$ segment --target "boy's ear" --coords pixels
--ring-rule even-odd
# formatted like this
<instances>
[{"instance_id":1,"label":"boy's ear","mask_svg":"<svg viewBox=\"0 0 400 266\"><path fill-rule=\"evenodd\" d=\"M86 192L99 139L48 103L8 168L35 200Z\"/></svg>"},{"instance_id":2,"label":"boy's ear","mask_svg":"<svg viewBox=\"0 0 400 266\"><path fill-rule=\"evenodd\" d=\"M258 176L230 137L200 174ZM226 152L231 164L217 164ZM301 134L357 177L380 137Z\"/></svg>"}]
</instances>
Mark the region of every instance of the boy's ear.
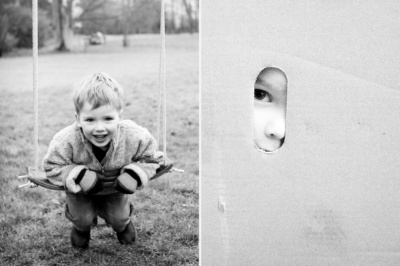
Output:
<instances>
[{"instance_id":1,"label":"boy's ear","mask_svg":"<svg viewBox=\"0 0 400 266\"><path fill-rule=\"evenodd\" d=\"M75 115L75 117L77 125L80 127L81 127L80 120L79 121L79 116L76 112Z\"/></svg>"}]
</instances>

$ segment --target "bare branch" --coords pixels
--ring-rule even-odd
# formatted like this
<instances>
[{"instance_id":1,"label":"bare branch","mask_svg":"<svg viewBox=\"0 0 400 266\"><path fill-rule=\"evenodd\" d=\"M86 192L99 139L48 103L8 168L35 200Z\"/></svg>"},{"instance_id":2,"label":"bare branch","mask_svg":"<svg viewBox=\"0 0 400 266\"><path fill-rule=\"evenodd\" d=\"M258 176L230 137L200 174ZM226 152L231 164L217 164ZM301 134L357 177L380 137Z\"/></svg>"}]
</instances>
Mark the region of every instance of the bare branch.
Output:
<instances>
[{"instance_id":1,"label":"bare branch","mask_svg":"<svg viewBox=\"0 0 400 266\"><path fill-rule=\"evenodd\" d=\"M112 20L119 19L119 17L117 16L110 16L106 17L102 16L104 17L88 17L77 19L75 20L78 21L91 21L108 20Z\"/></svg>"},{"instance_id":2,"label":"bare branch","mask_svg":"<svg viewBox=\"0 0 400 266\"><path fill-rule=\"evenodd\" d=\"M94 4L98 1L96 0L91 0L88 5L84 8L83 7L83 12L76 18L75 19L75 20L80 21L85 14L92 12L100 8L102 8L107 1L108 0L104 0L100 2L97 3L99 4Z\"/></svg>"}]
</instances>

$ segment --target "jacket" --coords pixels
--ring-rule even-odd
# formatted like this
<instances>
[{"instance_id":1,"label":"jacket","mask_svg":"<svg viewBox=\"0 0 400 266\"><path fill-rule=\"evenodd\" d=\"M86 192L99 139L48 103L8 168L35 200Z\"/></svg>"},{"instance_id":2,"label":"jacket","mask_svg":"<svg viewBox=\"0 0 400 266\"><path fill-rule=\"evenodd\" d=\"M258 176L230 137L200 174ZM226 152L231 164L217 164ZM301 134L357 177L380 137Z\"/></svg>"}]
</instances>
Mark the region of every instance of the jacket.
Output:
<instances>
[{"instance_id":1,"label":"jacket","mask_svg":"<svg viewBox=\"0 0 400 266\"><path fill-rule=\"evenodd\" d=\"M51 183L65 187L65 183L68 176L77 176L82 170L86 168L97 173L99 180L109 185L97 194L107 194L117 192L112 186L114 180L121 174L127 170L133 171L140 177L141 185L137 188L140 190L145 186L164 160L164 154L157 150L157 145L156 141L149 131L130 120L121 120L118 126L116 133L111 141L110 146L103 160L99 163L92 150L92 145L84 135L80 127L75 123L67 127L60 131L53 137L43 161L43 167L47 177Z\"/></svg>"}]
</instances>

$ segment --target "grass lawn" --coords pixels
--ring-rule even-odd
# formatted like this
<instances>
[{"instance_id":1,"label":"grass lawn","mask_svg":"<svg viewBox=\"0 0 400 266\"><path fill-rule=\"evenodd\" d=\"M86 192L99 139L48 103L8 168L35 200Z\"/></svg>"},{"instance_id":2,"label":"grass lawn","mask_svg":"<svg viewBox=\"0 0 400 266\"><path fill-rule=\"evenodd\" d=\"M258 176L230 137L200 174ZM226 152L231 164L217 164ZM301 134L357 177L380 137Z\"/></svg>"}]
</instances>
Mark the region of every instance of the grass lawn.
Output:
<instances>
[{"instance_id":1,"label":"grass lawn","mask_svg":"<svg viewBox=\"0 0 400 266\"><path fill-rule=\"evenodd\" d=\"M175 162L175 166L186 171L182 174L173 172L153 181L143 190L132 195L130 199L134 206L134 222L138 235L136 243L130 246L120 246L113 230L99 218L99 225L92 229L92 237L89 250L81 251L71 248L69 239L71 223L64 217L65 193L38 188L18 188L24 181L18 180L15 176L24 174L27 166L33 164L33 153L32 58L27 56L0 58L0 118L0 211L0 265L198 265L198 182L199 136L198 35L178 35L166 37L167 119L167 154ZM85 53L63 53L39 54L39 155L41 160L53 135L66 126L74 122L74 112L71 98L72 86L83 78L97 71L106 72L119 81L125 90L124 119L131 119L148 128L153 135L157 136L157 119L159 56L159 35L142 35L133 37L129 48L122 48L122 37L108 37L106 46L89 46Z\"/></svg>"}]
</instances>

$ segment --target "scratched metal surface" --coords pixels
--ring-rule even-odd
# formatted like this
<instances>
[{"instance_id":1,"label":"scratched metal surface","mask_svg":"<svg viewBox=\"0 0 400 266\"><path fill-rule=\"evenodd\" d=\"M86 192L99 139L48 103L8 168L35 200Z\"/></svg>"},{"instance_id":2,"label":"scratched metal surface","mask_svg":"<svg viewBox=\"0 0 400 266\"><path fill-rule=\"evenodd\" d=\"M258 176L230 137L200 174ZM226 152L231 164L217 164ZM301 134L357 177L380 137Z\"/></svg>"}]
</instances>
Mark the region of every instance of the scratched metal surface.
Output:
<instances>
[{"instance_id":1,"label":"scratched metal surface","mask_svg":"<svg viewBox=\"0 0 400 266\"><path fill-rule=\"evenodd\" d=\"M392 44L400 41L388 34L398 27L400 21L392 15L399 10L398 5L388 9L390 1L378 6L366 6L354 1L345 3L348 14L356 14L357 9L375 13L375 23L386 26L383 33L376 30L376 25L365 25L357 18L346 18L345 22L336 27L329 17L339 12L337 6L328 8L322 5L301 5L285 1L297 9L293 12L283 4L268 4L264 1L255 1L252 7L242 1L202 1L202 39L201 192L201 265L398 265L400 261L400 124L400 97L397 68L400 62L398 53ZM277 65L285 71L289 79L286 141L283 147L275 154L264 154L257 151L252 142L253 84L258 72L266 65ZM253 32L255 28L260 33L262 22L273 37L262 38ZM326 16L332 29L328 32L323 24ZM363 57L365 51L359 47L368 46L370 57ZM357 40L350 36L360 31L364 34ZM301 31L279 33L279 24L286 30ZM341 29L345 37L340 41L337 34ZM377 36L391 43L376 42ZM293 17L290 12L306 15ZM321 44L312 47L313 39Z\"/></svg>"}]
</instances>

